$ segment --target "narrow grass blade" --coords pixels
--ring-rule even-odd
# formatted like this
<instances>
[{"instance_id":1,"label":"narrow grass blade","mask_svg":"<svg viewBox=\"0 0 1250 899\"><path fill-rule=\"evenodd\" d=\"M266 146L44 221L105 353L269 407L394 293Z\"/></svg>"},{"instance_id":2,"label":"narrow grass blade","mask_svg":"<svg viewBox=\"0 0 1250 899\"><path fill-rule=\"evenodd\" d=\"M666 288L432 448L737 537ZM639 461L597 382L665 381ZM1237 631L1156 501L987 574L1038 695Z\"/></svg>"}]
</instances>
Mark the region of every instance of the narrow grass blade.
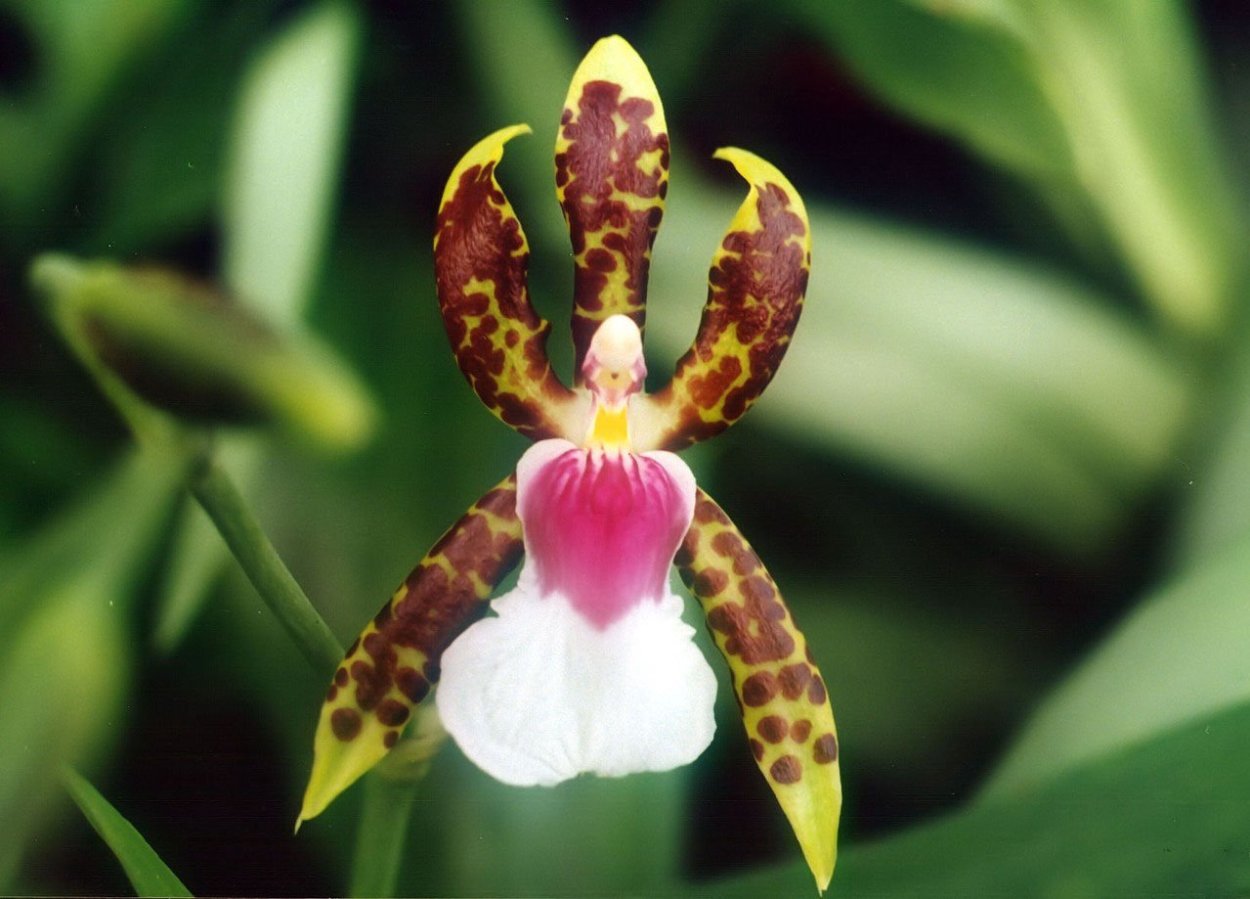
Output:
<instances>
[{"instance_id":1,"label":"narrow grass blade","mask_svg":"<svg viewBox=\"0 0 1250 899\"><path fill-rule=\"evenodd\" d=\"M138 831L84 778L72 769L65 769L64 776L66 788L89 822L120 862L137 894L142 897L189 897L193 895L162 860Z\"/></svg>"}]
</instances>

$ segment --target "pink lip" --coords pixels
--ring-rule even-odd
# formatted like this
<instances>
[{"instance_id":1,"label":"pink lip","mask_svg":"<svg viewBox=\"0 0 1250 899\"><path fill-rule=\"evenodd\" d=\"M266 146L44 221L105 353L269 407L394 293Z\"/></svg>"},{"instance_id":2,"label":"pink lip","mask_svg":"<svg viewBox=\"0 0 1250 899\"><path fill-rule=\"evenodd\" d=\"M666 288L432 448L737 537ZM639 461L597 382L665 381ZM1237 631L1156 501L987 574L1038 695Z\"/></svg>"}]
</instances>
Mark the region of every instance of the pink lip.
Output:
<instances>
[{"instance_id":1,"label":"pink lip","mask_svg":"<svg viewBox=\"0 0 1250 899\"><path fill-rule=\"evenodd\" d=\"M689 524L688 508L679 488L663 465L651 458L625 453L570 449L549 460L536 474L518 510L523 522L526 547L542 595L562 594L596 628L604 630L640 601L662 599L668 592L668 573L675 552Z\"/></svg>"}]
</instances>

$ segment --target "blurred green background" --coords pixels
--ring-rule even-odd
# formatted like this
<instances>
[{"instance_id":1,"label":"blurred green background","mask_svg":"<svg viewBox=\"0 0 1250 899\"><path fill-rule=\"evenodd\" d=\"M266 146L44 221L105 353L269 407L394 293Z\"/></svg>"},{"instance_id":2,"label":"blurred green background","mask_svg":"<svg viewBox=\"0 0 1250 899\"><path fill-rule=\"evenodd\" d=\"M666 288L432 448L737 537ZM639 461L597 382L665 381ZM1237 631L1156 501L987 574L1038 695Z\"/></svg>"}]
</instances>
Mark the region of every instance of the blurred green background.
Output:
<instances>
[{"instance_id":1,"label":"blurred green background","mask_svg":"<svg viewBox=\"0 0 1250 899\"><path fill-rule=\"evenodd\" d=\"M217 447L284 558L338 638L346 644L447 525L513 465L526 443L483 411L455 369L438 317L431 266L432 224L444 180L461 153L490 130L524 120L536 135L511 144L500 176L531 238L534 302L557 326L552 355L567 372L568 248L552 189L551 148L569 76L596 37L618 31L647 59L664 101L675 152L668 210L654 253L647 352L654 389L695 332L712 251L742 196L734 176L708 157L719 145L745 146L777 164L803 192L813 219L814 271L803 320L776 382L747 421L686 457L770 565L825 673L842 737L846 803L834 895L1244 895L1250 893L1250 333L1245 185L1250 166L1250 13L1236 0L869 0L373 3L164 0L1 0L0 11L0 782L0 893L118 894L130 890L121 868L68 798L57 772L75 764L145 837L192 892L220 895L312 895L360 889L359 786L291 837L325 677L302 660L182 489L184 468L135 452L125 425L60 338L27 277L40 251L171 267L220 284L285 334L317 336L358 372L379 413L372 442L346 454L285 434L221 430ZM491 783L448 745L412 795L399 892L420 895L810 895L812 881L743 740L728 689L722 689L715 745L687 770L525 792Z\"/></svg>"}]
</instances>

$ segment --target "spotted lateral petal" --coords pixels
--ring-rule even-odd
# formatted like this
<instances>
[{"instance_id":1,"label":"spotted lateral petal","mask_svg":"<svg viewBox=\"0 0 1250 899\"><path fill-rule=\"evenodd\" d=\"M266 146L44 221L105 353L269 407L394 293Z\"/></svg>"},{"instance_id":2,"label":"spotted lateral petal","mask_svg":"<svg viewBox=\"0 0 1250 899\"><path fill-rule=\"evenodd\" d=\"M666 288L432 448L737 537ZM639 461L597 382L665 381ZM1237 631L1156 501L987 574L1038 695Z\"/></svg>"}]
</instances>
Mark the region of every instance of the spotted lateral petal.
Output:
<instances>
[{"instance_id":1,"label":"spotted lateral petal","mask_svg":"<svg viewBox=\"0 0 1250 899\"><path fill-rule=\"evenodd\" d=\"M450 175L441 202L434 245L437 291L445 328L460 368L481 400L497 417L532 439L578 436L579 399L558 379L550 364L545 346L552 326L534 311L527 288L528 243L517 217L494 175L508 139L531 130L526 125L517 125L499 130L483 139L465 154Z\"/></svg>"},{"instance_id":2,"label":"spotted lateral petal","mask_svg":"<svg viewBox=\"0 0 1250 899\"><path fill-rule=\"evenodd\" d=\"M728 662L752 753L792 826L821 892L830 883L836 859L836 838L841 805L841 790L836 729L824 682L773 581L757 555L723 511L704 491L698 490L692 525L675 560L683 580L701 603L717 646Z\"/></svg>"},{"instance_id":3,"label":"spotted lateral petal","mask_svg":"<svg viewBox=\"0 0 1250 899\"><path fill-rule=\"evenodd\" d=\"M590 340L601 321L616 313L627 315L643 328L651 248L663 214L668 179L669 141L659 94L643 61L625 40L615 35L598 41L576 70L566 99L555 149L557 194L569 228L575 263L574 300L572 323L577 381Z\"/></svg>"},{"instance_id":4,"label":"spotted lateral petal","mask_svg":"<svg viewBox=\"0 0 1250 899\"><path fill-rule=\"evenodd\" d=\"M777 372L800 316L811 263L810 229L803 201L786 177L770 163L742 149L722 148L714 156L729 161L750 184L750 192L733 219L710 267L708 296L695 341L678 363L671 384L652 396L639 398L637 444L642 448L679 449L719 433L740 418L757 399Z\"/></svg>"},{"instance_id":5,"label":"spotted lateral petal","mask_svg":"<svg viewBox=\"0 0 1250 899\"><path fill-rule=\"evenodd\" d=\"M301 822L317 815L340 793L374 765L395 745L415 706L425 700L438 677L440 659L445 648L474 620L492 591L522 557L521 523L516 514L516 479L512 475L483 496L435 544L355 642L336 671L321 712L314 745L314 763L300 815Z\"/></svg>"}]
</instances>

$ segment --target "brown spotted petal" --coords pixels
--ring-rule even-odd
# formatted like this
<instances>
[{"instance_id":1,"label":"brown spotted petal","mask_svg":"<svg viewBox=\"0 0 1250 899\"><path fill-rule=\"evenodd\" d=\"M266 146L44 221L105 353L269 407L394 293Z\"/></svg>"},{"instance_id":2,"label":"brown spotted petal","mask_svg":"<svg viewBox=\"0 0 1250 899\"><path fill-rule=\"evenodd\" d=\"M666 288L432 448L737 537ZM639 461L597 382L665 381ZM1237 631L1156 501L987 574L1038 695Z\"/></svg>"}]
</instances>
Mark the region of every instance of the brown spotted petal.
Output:
<instances>
[{"instance_id":1,"label":"brown spotted petal","mask_svg":"<svg viewBox=\"0 0 1250 899\"><path fill-rule=\"evenodd\" d=\"M394 746L417 705L425 700L438 677L440 658L445 648L474 620L492 591L520 559L522 551L521 525L516 513L516 480L511 475L475 503L426 555L355 642L336 671L321 712L314 745L314 764L299 817L301 822L319 814L339 794L373 766Z\"/></svg>"},{"instance_id":2,"label":"brown spotted petal","mask_svg":"<svg viewBox=\"0 0 1250 899\"><path fill-rule=\"evenodd\" d=\"M702 490L698 491L692 525L675 560L682 578L701 604L717 646L727 661L753 755L788 818L820 890L827 888L836 862L836 838L841 805L841 790L836 729L824 682L774 582L757 555L720 507Z\"/></svg>"},{"instance_id":3,"label":"brown spotted petal","mask_svg":"<svg viewBox=\"0 0 1250 899\"><path fill-rule=\"evenodd\" d=\"M557 194L569 228L575 262L574 305L572 320L576 377L580 383L582 362L598 324L613 314L627 315L643 328L651 247L662 217L668 180L669 142L659 95L644 62L624 39L612 35L597 42L576 70L566 99L555 149Z\"/></svg>"},{"instance_id":4,"label":"brown spotted petal","mask_svg":"<svg viewBox=\"0 0 1250 899\"><path fill-rule=\"evenodd\" d=\"M528 242L511 206L495 178L495 169L503 155L504 144L517 134L529 132L528 126L518 125L496 131L471 148L455 167L446 185L439 210L434 248L437 291L445 328L461 370L483 403L500 419L532 439L580 437L582 402L555 376L545 349L551 325L534 311L527 288Z\"/></svg>"},{"instance_id":5,"label":"brown spotted petal","mask_svg":"<svg viewBox=\"0 0 1250 899\"><path fill-rule=\"evenodd\" d=\"M709 291L696 339L685 355L679 360L671 383L657 394L638 398L635 407L635 446L642 451L656 448L679 449L719 433L741 417L765 389L780 365L800 316L810 268L810 229L802 199L784 175L767 161L741 149L723 148L714 156L730 161L751 187L713 258L709 276Z\"/></svg>"}]
</instances>

